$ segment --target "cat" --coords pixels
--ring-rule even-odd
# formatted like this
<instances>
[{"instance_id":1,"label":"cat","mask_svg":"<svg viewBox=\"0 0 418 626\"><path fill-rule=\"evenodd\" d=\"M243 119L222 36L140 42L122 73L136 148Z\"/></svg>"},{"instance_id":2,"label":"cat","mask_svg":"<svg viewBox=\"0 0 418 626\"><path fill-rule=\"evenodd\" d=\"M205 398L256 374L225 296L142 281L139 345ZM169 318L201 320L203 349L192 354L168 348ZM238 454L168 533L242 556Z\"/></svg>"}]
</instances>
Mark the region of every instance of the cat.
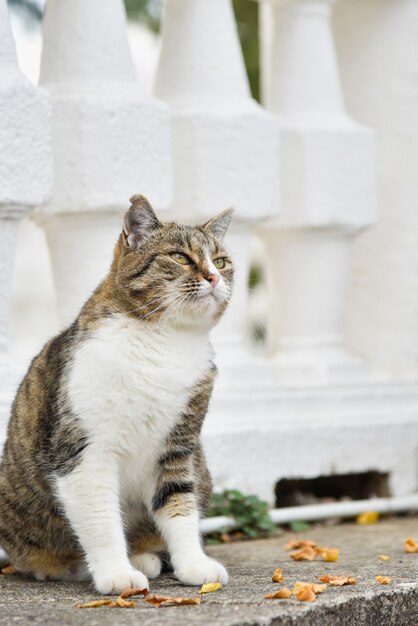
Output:
<instances>
[{"instance_id":1,"label":"cat","mask_svg":"<svg viewBox=\"0 0 418 626\"><path fill-rule=\"evenodd\" d=\"M199 532L199 514L208 508L212 485L199 438L216 374L208 332L223 314L231 295L234 268L222 242L233 216L229 208L199 227L160 222L145 196L134 195L125 217L108 275L89 298L72 326L48 342L33 360L14 400L0 472L0 544L17 570L33 574L37 579L80 580L92 579L98 593L117 594L129 587L148 588L148 579L160 575L162 554L167 550L175 576L184 584L195 585L216 581L227 582L226 568L203 552Z\"/></svg>"}]
</instances>

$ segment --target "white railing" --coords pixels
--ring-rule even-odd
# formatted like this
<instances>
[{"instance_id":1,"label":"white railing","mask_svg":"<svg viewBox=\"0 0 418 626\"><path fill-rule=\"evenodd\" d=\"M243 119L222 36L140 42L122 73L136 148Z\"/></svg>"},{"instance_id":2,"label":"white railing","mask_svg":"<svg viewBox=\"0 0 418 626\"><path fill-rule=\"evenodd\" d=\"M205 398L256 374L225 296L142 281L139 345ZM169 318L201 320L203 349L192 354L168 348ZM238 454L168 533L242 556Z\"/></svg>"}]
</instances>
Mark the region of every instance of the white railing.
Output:
<instances>
[{"instance_id":1,"label":"white railing","mask_svg":"<svg viewBox=\"0 0 418 626\"><path fill-rule=\"evenodd\" d=\"M129 194L140 191L147 194L163 215L195 223L232 204L237 216L228 241L237 267L235 293L228 313L214 336L221 372L203 436L216 486L236 486L273 500L274 484L282 477L303 477L374 470L389 473L392 492L399 496L417 489L416 454L418 435L418 315L414 328L409 316L418 310L418 247L408 250L409 265L402 261L402 241L409 247L408 226L413 227L412 188L418 198L415 179L402 188L403 172L397 169L396 195L405 209L398 225L387 163L402 134L385 107L379 115L386 85L380 80L379 54L370 42L388 42L389 3L339 1L335 10L333 0L262 0L260 8L265 110L251 98L230 0L166 0L162 26L162 45L154 99L142 97L131 65L122 0L47 0L43 31L43 50L40 83L45 91L29 85L18 72L4 0L0 0L0 112L0 238L1 297L0 302L0 407L4 424L17 377L6 355L6 333L16 222L33 205L33 218L46 230L61 323L69 321L107 268ZM246 326L251 241L257 235L263 243L267 289L267 347L265 356L256 356L249 350ZM335 50L331 18L333 9L344 95L361 122L378 129L377 160L371 130L351 120L346 111ZM379 312L380 301L392 310L390 287L396 292L406 326L393 335L389 314ZM400 103L408 113L409 128L418 129L415 99L405 84ZM402 22L405 62L409 46L416 45L405 16ZM383 18L371 21L362 13L366 4ZM376 162L378 167L379 206L385 210L376 218ZM404 269L398 285L390 260ZM49 162L52 146L54 167L52 195ZM376 267L375 257L388 269L383 277ZM408 158L412 158L418 142L409 142ZM48 118L48 90L54 116ZM366 68L375 79L369 89ZM383 348L374 352L381 336ZM394 80L396 67L386 79ZM417 70L415 59L407 62Z\"/></svg>"}]
</instances>

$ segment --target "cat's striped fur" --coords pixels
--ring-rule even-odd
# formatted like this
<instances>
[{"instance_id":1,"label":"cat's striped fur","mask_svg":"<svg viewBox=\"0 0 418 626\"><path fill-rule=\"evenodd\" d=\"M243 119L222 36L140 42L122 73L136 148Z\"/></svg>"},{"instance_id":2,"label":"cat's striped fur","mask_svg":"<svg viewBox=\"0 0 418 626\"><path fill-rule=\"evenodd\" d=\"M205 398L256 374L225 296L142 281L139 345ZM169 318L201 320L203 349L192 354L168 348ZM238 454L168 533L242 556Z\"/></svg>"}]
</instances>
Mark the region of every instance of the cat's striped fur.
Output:
<instances>
[{"instance_id":1,"label":"cat's striped fur","mask_svg":"<svg viewBox=\"0 0 418 626\"><path fill-rule=\"evenodd\" d=\"M160 222L144 196L133 196L115 251L110 272L84 306L73 325L48 343L31 364L14 401L0 472L0 544L17 568L41 578L81 579L92 576L99 592L116 593L128 586L147 587L147 577L158 575L161 566L158 554L167 549L177 578L188 584L199 584L207 580L226 580L225 569L202 552L198 530L198 514L206 508L210 497L210 480L199 438L216 372L207 333L225 310L232 286L233 267L221 243L231 219L231 211L225 211L206 224L196 228Z\"/></svg>"}]
</instances>

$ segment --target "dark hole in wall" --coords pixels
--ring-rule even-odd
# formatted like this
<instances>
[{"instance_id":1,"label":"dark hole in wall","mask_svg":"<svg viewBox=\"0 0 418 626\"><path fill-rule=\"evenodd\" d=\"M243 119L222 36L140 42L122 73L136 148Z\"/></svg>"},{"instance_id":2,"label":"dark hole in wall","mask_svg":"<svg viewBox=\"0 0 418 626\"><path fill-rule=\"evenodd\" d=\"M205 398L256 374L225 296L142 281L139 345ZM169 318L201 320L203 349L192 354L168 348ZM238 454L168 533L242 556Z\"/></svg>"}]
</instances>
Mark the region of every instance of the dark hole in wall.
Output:
<instances>
[{"instance_id":1,"label":"dark hole in wall","mask_svg":"<svg viewBox=\"0 0 418 626\"><path fill-rule=\"evenodd\" d=\"M293 506L311 504L323 501L333 501L366 499L373 496L382 497L388 497L390 493L388 484L389 474L375 471L364 472L364 473L323 476L307 479L283 479L277 482L275 490L277 507Z\"/></svg>"}]
</instances>

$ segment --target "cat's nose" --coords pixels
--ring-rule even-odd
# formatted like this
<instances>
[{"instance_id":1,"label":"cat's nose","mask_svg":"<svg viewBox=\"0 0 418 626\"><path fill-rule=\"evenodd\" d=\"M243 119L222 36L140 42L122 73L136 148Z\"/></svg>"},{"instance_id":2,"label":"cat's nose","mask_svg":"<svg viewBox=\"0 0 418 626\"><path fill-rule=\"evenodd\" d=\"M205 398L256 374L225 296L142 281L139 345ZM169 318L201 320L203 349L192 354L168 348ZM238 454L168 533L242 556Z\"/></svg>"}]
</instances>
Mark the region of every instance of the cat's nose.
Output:
<instances>
[{"instance_id":1,"label":"cat's nose","mask_svg":"<svg viewBox=\"0 0 418 626\"><path fill-rule=\"evenodd\" d=\"M211 284L212 288L215 288L217 285L219 281L219 274L211 273L206 278L207 281Z\"/></svg>"}]
</instances>

